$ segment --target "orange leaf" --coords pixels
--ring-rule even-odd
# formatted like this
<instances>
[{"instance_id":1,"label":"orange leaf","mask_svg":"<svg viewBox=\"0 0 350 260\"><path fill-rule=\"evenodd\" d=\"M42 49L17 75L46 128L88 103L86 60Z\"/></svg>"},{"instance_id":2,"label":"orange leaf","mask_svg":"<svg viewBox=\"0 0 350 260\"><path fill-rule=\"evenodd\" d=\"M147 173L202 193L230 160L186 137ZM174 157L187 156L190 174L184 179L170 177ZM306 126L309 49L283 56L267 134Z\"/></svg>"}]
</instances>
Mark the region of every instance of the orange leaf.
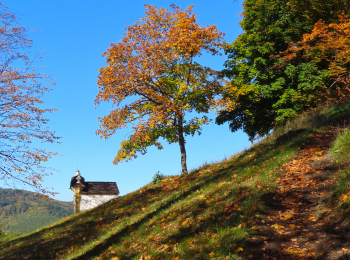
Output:
<instances>
[{"instance_id":1,"label":"orange leaf","mask_svg":"<svg viewBox=\"0 0 350 260\"><path fill-rule=\"evenodd\" d=\"M292 218L294 216L290 214L288 214L284 216L285 220L286 218L287 220Z\"/></svg>"},{"instance_id":2,"label":"orange leaf","mask_svg":"<svg viewBox=\"0 0 350 260\"><path fill-rule=\"evenodd\" d=\"M188 222L188 220L185 220L184 223L183 221L181 225L186 225Z\"/></svg>"}]
</instances>

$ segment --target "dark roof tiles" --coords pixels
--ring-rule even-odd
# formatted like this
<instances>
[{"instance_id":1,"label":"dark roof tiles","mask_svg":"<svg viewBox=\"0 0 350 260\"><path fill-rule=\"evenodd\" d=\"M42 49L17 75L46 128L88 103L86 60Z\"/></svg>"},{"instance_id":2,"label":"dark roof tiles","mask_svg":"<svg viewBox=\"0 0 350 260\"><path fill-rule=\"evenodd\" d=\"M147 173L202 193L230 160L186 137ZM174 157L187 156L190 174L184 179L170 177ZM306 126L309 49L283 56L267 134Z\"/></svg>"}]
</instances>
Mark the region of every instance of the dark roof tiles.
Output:
<instances>
[{"instance_id":1,"label":"dark roof tiles","mask_svg":"<svg viewBox=\"0 0 350 260\"><path fill-rule=\"evenodd\" d=\"M80 186L81 185L85 186L81 192L81 194L94 195L92 194L101 195L117 195L119 194L119 190L117 186L116 182L85 182L84 178L82 177ZM79 185L77 182L77 176L75 176L71 178L70 187Z\"/></svg>"},{"instance_id":2,"label":"dark roof tiles","mask_svg":"<svg viewBox=\"0 0 350 260\"><path fill-rule=\"evenodd\" d=\"M104 195L111 194L119 194L119 190L117 186L116 182L84 182L85 187L84 188L81 192L81 194L106 194Z\"/></svg>"}]
</instances>

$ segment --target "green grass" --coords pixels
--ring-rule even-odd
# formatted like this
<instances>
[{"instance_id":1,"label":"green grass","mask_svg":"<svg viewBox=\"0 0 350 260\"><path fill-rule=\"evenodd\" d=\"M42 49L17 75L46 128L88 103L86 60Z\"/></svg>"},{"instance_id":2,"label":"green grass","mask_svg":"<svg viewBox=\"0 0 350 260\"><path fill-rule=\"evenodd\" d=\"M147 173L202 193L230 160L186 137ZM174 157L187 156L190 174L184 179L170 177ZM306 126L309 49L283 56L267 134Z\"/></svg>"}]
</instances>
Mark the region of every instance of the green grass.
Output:
<instances>
[{"instance_id":1,"label":"green grass","mask_svg":"<svg viewBox=\"0 0 350 260\"><path fill-rule=\"evenodd\" d=\"M337 164L348 163L350 162L350 129L346 129L346 130L340 133L335 141L331 150L331 154Z\"/></svg>"},{"instance_id":2,"label":"green grass","mask_svg":"<svg viewBox=\"0 0 350 260\"><path fill-rule=\"evenodd\" d=\"M299 129L293 129L285 133L280 130L280 134L262 141L251 148L222 161L204 165L191 171L188 176L168 176L156 184L149 184L130 194L108 202L94 209L79 213L32 233L10 241L0 246L0 259L136 259L240 259L240 248L244 249L246 242L254 231L249 228L264 215L264 208L272 197L277 186L276 181L280 174L281 166L295 155L308 139L310 134L317 130L299 123ZM349 103L336 108L327 108L321 113L323 118L317 126L325 128L331 123L336 123L341 117L340 115L350 111Z\"/></svg>"},{"instance_id":3,"label":"green grass","mask_svg":"<svg viewBox=\"0 0 350 260\"><path fill-rule=\"evenodd\" d=\"M329 153L333 164L337 167L337 170L332 173L336 177L337 181L333 188L331 193L324 199L322 210L329 210L330 206L332 209L332 213L328 215L331 216L336 217L342 221L343 221L344 225L350 224L350 129L345 127L344 131L340 132L335 140Z\"/></svg>"}]
</instances>

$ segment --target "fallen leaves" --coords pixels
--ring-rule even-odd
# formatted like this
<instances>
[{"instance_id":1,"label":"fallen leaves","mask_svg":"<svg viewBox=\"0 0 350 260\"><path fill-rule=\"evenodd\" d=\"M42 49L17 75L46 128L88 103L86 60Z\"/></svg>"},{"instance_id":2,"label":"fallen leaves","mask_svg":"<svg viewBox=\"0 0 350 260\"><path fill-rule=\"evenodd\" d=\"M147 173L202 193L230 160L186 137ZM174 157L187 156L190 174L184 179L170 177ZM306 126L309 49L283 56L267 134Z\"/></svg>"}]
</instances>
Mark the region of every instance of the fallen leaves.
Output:
<instances>
[{"instance_id":1,"label":"fallen leaves","mask_svg":"<svg viewBox=\"0 0 350 260\"><path fill-rule=\"evenodd\" d=\"M151 259L151 255L145 255L147 256L141 255L142 256L138 259L140 260L150 260Z\"/></svg>"},{"instance_id":2,"label":"fallen leaves","mask_svg":"<svg viewBox=\"0 0 350 260\"><path fill-rule=\"evenodd\" d=\"M222 252L229 246L229 250L241 255L243 259L249 259L257 256L272 259L281 259L281 255L297 259L305 259L309 256L322 254L313 249L315 239L322 241L326 239L339 239L339 237L333 237L324 232L325 227L337 231L333 220L327 224L322 222L322 218L313 211L315 207L314 203L306 203L302 193L307 189L313 197L317 199L327 194L320 191L325 189L314 189L318 182L304 179L306 173L311 169L297 164L311 163L316 153L322 149L317 148L316 150L309 149L309 154L303 151L291 161L284 164L282 169L286 170L280 178L280 186L286 185L271 194L271 204L280 206L267 216L260 211L261 203L257 201L249 205L248 209L245 203L256 190L257 182L265 189L266 183L256 179L258 174L254 175L250 172L244 177L240 175L239 180L233 179L230 173L228 178L217 182L206 190L197 189L198 185L193 193L187 192L186 187L191 190L189 178L202 178L197 175L182 177L177 176L171 177L160 188L161 192L157 195L143 188L141 198L145 201L138 201L139 208L134 208L133 197L128 195L128 200L122 201L126 205L133 205L133 207L114 208L108 211L117 217L108 224L109 218L108 214L103 215L103 221L98 221L101 215L95 215L94 221L99 223L99 232L108 225L118 225L120 220L131 220L137 214L146 215L153 206L154 201L161 201L169 194L173 195L176 191L181 197L181 192L187 193L183 203L174 204L158 214L145 219L145 232L135 224L133 232L124 232L128 235L120 239L124 242L111 246L106 259L118 259L116 255L123 260L127 254L135 254L135 259L146 260L161 259L166 254L166 259L179 260L184 256L191 255L195 259L224 259ZM230 230L226 230L220 234L209 226L202 232L196 233L205 221L221 224L228 223L236 218L241 220ZM244 238L254 233L254 242L262 244L261 251L250 251L250 246L241 244L241 238L238 234L243 234ZM284 245L279 247L278 251L270 252L276 241L283 241ZM206 169L201 176L214 175L214 170ZM250 184L252 188L233 186L241 181L246 185ZM177 240L176 233L183 230L183 239ZM245 218L248 210L252 212L251 218ZM97 237L96 245L104 241ZM112 234L116 234L116 230L107 230ZM91 243L91 238L88 237L85 243ZM191 218L194 211L197 214L195 218ZM289 168L285 165L289 165L295 168ZM205 204L205 200L211 202ZM279 171L281 167L274 170ZM265 167L269 167L268 162ZM193 207L198 204L198 208Z\"/></svg>"},{"instance_id":3,"label":"fallen leaves","mask_svg":"<svg viewBox=\"0 0 350 260\"><path fill-rule=\"evenodd\" d=\"M163 245L157 249L159 252L165 251L170 247L167 245Z\"/></svg>"},{"instance_id":4,"label":"fallen leaves","mask_svg":"<svg viewBox=\"0 0 350 260\"><path fill-rule=\"evenodd\" d=\"M281 252L273 254L275 259L279 259L280 255L287 254L294 258L306 259L315 256L316 253L321 255L325 252L312 252L312 247L318 247L315 244L315 236L319 239L323 239L327 236L321 232L318 232L319 228L325 225L317 216L314 212L319 197L326 195L323 191L322 193L316 188L321 184L332 184L327 180L322 183L319 179L310 178L306 175L313 173L322 174L318 168L311 166L313 161L319 159L329 147L329 141L333 139L329 132L325 132L317 135L319 142L313 143L317 147L309 146L303 150L294 158L282 166L283 174L277 181L279 185L277 192L273 196L274 203L280 203L285 209L281 211L275 211L267 217L271 230L275 234L269 237L260 236L264 241L264 246L261 250L266 251L268 247L267 240L279 239L283 238L285 242L281 246ZM310 199L305 199L305 194L311 193L316 199L316 203L306 202ZM255 254L248 254L247 258L253 258ZM257 226L252 226L251 230L258 230ZM341 198L344 200L349 197L342 195ZM264 254L265 259L272 256L270 255Z\"/></svg>"}]
</instances>

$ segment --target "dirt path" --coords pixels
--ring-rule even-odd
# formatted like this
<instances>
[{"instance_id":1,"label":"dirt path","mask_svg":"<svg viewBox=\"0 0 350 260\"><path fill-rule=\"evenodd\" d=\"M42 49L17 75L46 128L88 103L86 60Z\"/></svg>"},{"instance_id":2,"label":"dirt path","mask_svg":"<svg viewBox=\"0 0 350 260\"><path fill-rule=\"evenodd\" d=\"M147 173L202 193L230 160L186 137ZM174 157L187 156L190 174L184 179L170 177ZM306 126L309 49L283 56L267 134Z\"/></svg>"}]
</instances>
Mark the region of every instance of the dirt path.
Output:
<instances>
[{"instance_id":1,"label":"dirt path","mask_svg":"<svg viewBox=\"0 0 350 260\"><path fill-rule=\"evenodd\" d=\"M246 259L274 259L278 260L287 259L350 259L350 230L343 227L335 220L329 220L325 219L326 212L321 212L321 208L319 205L323 197L329 192L335 181L328 173L336 170L326 155L335 136L336 129L316 133L310 136L310 140L295 158L287 163L282 168L283 174L278 181L279 187L276 193L273 193L267 200L267 210L265 215L262 220L256 222L252 228L256 233L249 242L243 256Z\"/></svg>"}]
</instances>

